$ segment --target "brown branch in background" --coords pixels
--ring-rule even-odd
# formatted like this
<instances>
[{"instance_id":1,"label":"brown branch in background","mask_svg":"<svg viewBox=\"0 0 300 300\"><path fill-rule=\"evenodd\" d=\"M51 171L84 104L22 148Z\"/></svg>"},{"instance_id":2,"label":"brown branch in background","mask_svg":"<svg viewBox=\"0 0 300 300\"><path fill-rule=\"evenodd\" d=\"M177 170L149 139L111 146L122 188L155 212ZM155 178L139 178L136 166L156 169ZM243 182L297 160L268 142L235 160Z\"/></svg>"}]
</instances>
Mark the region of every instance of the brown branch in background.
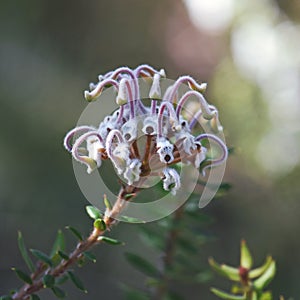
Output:
<instances>
[{"instance_id":1,"label":"brown branch in background","mask_svg":"<svg viewBox=\"0 0 300 300\"><path fill-rule=\"evenodd\" d=\"M174 216L172 221L173 225L170 230L167 236L166 240L164 257L163 258L163 267L162 274L160 279L160 283L155 291L155 293L153 299L156 300L162 300L167 292L169 287L170 282L170 278L168 276L168 271L172 265L174 261L177 240L180 232L178 228L178 224L182 218L184 210L184 206L183 204L180 208L175 211Z\"/></svg>"}]
</instances>

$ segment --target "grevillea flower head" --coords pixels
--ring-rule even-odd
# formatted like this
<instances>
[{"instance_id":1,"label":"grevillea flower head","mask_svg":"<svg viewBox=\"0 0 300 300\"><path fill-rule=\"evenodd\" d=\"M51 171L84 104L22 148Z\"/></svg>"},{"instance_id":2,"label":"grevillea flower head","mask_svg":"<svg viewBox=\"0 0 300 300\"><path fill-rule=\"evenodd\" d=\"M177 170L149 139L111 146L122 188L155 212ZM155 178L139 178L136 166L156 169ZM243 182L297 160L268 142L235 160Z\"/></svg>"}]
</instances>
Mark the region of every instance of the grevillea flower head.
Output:
<instances>
[{"instance_id":1,"label":"grevillea flower head","mask_svg":"<svg viewBox=\"0 0 300 300\"><path fill-rule=\"evenodd\" d=\"M204 177L208 168L212 168L226 161L228 153L227 148L223 141L219 136L223 129L219 121L218 111L215 106L208 104L203 94L206 88L206 83L198 84L191 76L181 76L166 87L161 84L166 76L164 70L156 70L148 65L141 65L134 69L126 67L121 67L98 77L99 82L90 84L90 91L84 91L85 98L89 101L95 101L107 87L112 87L115 91L115 99L118 109L98 122L97 127L87 126L79 126L73 129L66 135L64 143L67 150L72 153L73 158L87 167L87 172L90 173L101 167L103 160L110 160L115 168L117 173L128 186L137 186L149 176L161 177L163 189L174 194L182 187L178 165L191 165L200 170ZM141 98L140 81L150 82L147 102ZM213 158L205 146L211 141L219 148L218 157ZM197 104L197 111L190 113L187 108L187 103L192 101ZM212 129L209 133L205 132L204 127ZM183 85L187 88L184 92L180 89ZM141 135L147 138L140 139Z\"/></svg>"}]
</instances>

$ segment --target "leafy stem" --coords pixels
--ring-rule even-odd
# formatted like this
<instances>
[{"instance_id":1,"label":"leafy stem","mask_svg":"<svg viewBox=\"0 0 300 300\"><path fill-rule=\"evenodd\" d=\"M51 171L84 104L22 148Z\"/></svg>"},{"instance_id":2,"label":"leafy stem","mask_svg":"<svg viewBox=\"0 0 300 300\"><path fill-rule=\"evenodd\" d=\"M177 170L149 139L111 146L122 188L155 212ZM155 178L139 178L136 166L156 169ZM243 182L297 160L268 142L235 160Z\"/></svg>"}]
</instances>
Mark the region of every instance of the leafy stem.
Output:
<instances>
[{"instance_id":1,"label":"leafy stem","mask_svg":"<svg viewBox=\"0 0 300 300\"><path fill-rule=\"evenodd\" d=\"M23 280L27 282L16 292L8 299L21 300L30 300L33 294L45 288L49 287L55 289L54 283L49 285L49 281L53 281L53 282L67 273L71 276L70 277L77 287L84 291L86 291L81 283L74 274L68 271L73 265L81 260L85 254L86 251L103 242L114 244L120 243L118 241L105 237L104 234L111 229L116 222L117 217L125 207L128 202L135 196L136 188L129 186L121 188L117 199L113 206L105 205L107 206L102 220L99 219L94 222L94 227L91 233L86 239L82 239L79 233L75 232L75 235L81 238L74 250L68 255L59 250L58 252L63 259L54 267L53 258L48 257L36 249L34 255L39 257L35 269L27 280Z\"/></svg>"}]
</instances>

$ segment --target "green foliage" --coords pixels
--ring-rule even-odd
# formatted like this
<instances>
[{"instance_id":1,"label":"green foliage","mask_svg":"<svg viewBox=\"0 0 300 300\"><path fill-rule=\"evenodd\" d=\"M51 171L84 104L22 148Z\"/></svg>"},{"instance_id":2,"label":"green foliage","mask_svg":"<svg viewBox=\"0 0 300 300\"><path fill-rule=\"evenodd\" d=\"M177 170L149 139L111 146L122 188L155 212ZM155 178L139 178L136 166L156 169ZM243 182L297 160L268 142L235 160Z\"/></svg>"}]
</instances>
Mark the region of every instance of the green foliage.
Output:
<instances>
[{"instance_id":1,"label":"green foliage","mask_svg":"<svg viewBox=\"0 0 300 300\"><path fill-rule=\"evenodd\" d=\"M96 263L96 256L92 253L88 251L84 251L86 252L83 252L84 257L85 257L94 263Z\"/></svg>"},{"instance_id":2,"label":"green foliage","mask_svg":"<svg viewBox=\"0 0 300 300\"><path fill-rule=\"evenodd\" d=\"M145 274L146 275L151 277L155 277L159 276L159 273L157 269L148 261L142 257L136 254L127 252L126 254L125 252L125 256L128 262L138 270Z\"/></svg>"},{"instance_id":3,"label":"green foliage","mask_svg":"<svg viewBox=\"0 0 300 300\"><path fill-rule=\"evenodd\" d=\"M46 288L50 288L54 287L55 283L55 277L49 274L47 274L43 277L42 282L43 280L43 286Z\"/></svg>"},{"instance_id":4,"label":"green foliage","mask_svg":"<svg viewBox=\"0 0 300 300\"><path fill-rule=\"evenodd\" d=\"M22 256L26 264L31 272L34 272L35 269L33 264L28 254L28 252L26 248L24 240L21 232L19 230L18 235L18 246Z\"/></svg>"},{"instance_id":5,"label":"green foliage","mask_svg":"<svg viewBox=\"0 0 300 300\"><path fill-rule=\"evenodd\" d=\"M83 239L82 235L78 230L71 226L66 226L66 229L69 229L78 240L82 241Z\"/></svg>"},{"instance_id":6,"label":"green foliage","mask_svg":"<svg viewBox=\"0 0 300 300\"><path fill-rule=\"evenodd\" d=\"M50 257L52 258L61 251L61 252L65 251L66 246L65 242L65 238L63 232L60 230L58 230L56 238L53 245L52 249L50 253Z\"/></svg>"},{"instance_id":7,"label":"green foliage","mask_svg":"<svg viewBox=\"0 0 300 300\"><path fill-rule=\"evenodd\" d=\"M79 277L76 276L78 275L76 275L71 271L67 271L67 273L69 277L76 287L80 290L86 293L87 293L87 291Z\"/></svg>"},{"instance_id":8,"label":"green foliage","mask_svg":"<svg viewBox=\"0 0 300 300\"><path fill-rule=\"evenodd\" d=\"M13 300L13 298L12 297L7 295L4 295L0 297L0 300Z\"/></svg>"},{"instance_id":9,"label":"green foliage","mask_svg":"<svg viewBox=\"0 0 300 300\"><path fill-rule=\"evenodd\" d=\"M38 259L45 263L51 267L53 266L53 263L50 257L41 251L36 249L30 249L31 253Z\"/></svg>"},{"instance_id":10,"label":"green foliage","mask_svg":"<svg viewBox=\"0 0 300 300\"><path fill-rule=\"evenodd\" d=\"M122 289L124 293L124 299L127 300L149 300L149 295L142 291L138 291L137 289L129 287L125 285L122 285Z\"/></svg>"},{"instance_id":11,"label":"green foliage","mask_svg":"<svg viewBox=\"0 0 300 300\"><path fill-rule=\"evenodd\" d=\"M61 289L57 287L52 287L51 289L56 297L60 299L62 299L66 297L66 293Z\"/></svg>"},{"instance_id":12,"label":"green foliage","mask_svg":"<svg viewBox=\"0 0 300 300\"><path fill-rule=\"evenodd\" d=\"M202 262L199 253L199 249L206 243L214 240L214 238L203 233L204 228L213 222L212 218L202 213L198 206L199 196L193 195L182 207L171 215L154 223L141 224L138 228L141 240L148 246L159 252L159 256L164 258L161 264L164 266L159 271L154 264L142 256L131 253L125 253L125 257L133 267L147 276L146 285L149 289L149 294L155 297L157 292L161 295L159 299L181 299L183 298L170 289L170 283L182 284L205 283L212 278L212 272L204 267L204 261Z\"/></svg>"},{"instance_id":13,"label":"green foliage","mask_svg":"<svg viewBox=\"0 0 300 300\"><path fill-rule=\"evenodd\" d=\"M242 239L241 244L240 264L237 268L223 264L219 265L210 257L209 262L214 271L230 280L235 282L231 289L231 293L228 293L215 288L210 289L213 293L221 299L238 300L238 299L245 300L273 300L272 293L269 291L264 291L264 290L274 277L276 272L276 263L269 255L264 264L260 267L255 269L251 269L253 264L253 259L246 242Z\"/></svg>"},{"instance_id":14,"label":"green foliage","mask_svg":"<svg viewBox=\"0 0 300 300\"><path fill-rule=\"evenodd\" d=\"M96 228L101 231L105 231L106 229L106 224L102 219L98 218L94 221L94 228Z\"/></svg>"},{"instance_id":15,"label":"green foliage","mask_svg":"<svg viewBox=\"0 0 300 300\"><path fill-rule=\"evenodd\" d=\"M101 218L102 216L102 214L100 210L93 206L86 206L86 208L85 208L87 213L91 218L95 220Z\"/></svg>"},{"instance_id":16,"label":"green foliage","mask_svg":"<svg viewBox=\"0 0 300 300\"><path fill-rule=\"evenodd\" d=\"M30 276L31 275L29 275L22 271L16 268L12 268L12 269L20 279L26 283L31 284L32 284L32 280Z\"/></svg>"},{"instance_id":17,"label":"green foliage","mask_svg":"<svg viewBox=\"0 0 300 300\"><path fill-rule=\"evenodd\" d=\"M104 236L100 236L98 239L98 241L102 241L109 244L114 245L124 245L124 243L118 240L108 237Z\"/></svg>"}]
</instances>

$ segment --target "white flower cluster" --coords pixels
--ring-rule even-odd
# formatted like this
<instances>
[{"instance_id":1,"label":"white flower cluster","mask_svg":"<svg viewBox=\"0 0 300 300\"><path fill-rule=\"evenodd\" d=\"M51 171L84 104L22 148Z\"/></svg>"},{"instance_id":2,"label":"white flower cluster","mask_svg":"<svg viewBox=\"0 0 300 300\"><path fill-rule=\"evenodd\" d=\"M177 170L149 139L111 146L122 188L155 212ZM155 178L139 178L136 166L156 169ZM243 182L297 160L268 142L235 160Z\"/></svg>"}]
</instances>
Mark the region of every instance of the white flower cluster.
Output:
<instances>
[{"instance_id":1,"label":"white flower cluster","mask_svg":"<svg viewBox=\"0 0 300 300\"><path fill-rule=\"evenodd\" d=\"M64 144L67 150L71 152L74 159L86 165L88 174L100 167L103 159L110 159L118 173L123 176L128 185L136 184L145 177L151 175L150 160L155 162L157 172L152 172L163 179L163 188L175 194L181 185L180 176L173 166L179 163L193 164L197 169L206 158L207 149L202 146L201 141L205 139L210 139L218 145L222 153L218 159L211 160L209 167L218 165L227 159L227 148L223 141L214 134L202 134L195 136L191 133L197 123L206 122L216 134L223 130L218 119L218 110L213 106L208 104L202 94L207 84L199 84L189 76L180 77L166 89L162 96L161 80L166 76L164 70L159 71L147 65L142 65L134 69L123 67L99 77L99 83L90 85L90 91L85 91L85 97L89 102L97 99L105 88L113 86L116 91L116 103L120 106L113 114L106 117L97 128L90 126L79 126L70 131L65 137ZM139 79L151 80L151 87L149 92L150 106L146 106L140 99ZM183 116L183 109L186 103L191 98L196 99L200 105L198 111L188 118ZM147 137L144 147L140 148L137 142L139 125L141 125L142 134ZM184 84L190 88L179 98L179 89ZM75 136L79 136L72 146L72 141Z\"/></svg>"}]
</instances>

